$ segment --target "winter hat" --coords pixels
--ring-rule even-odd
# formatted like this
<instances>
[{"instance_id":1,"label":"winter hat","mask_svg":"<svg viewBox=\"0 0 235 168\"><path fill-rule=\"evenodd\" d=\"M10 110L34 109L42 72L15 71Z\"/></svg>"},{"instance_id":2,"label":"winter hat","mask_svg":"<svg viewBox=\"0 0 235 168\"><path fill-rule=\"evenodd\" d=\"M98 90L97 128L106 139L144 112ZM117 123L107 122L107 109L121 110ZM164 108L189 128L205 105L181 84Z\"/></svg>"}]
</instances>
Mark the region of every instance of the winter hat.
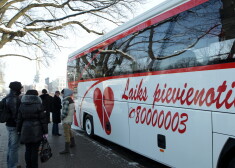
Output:
<instances>
[{"instance_id":1,"label":"winter hat","mask_svg":"<svg viewBox=\"0 0 235 168\"><path fill-rule=\"evenodd\" d=\"M46 94L47 92L46 88L45 90L44 88L42 91L43 94Z\"/></svg>"},{"instance_id":2,"label":"winter hat","mask_svg":"<svg viewBox=\"0 0 235 168\"><path fill-rule=\"evenodd\" d=\"M9 85L9 88L15 91L20 91L23 87L21 83L22 82L15 81L13 83L12 81Z\"/></svg>"},{"instance_id":3,"label":"winter hat","mask_svg":"<svg viewBox=\"0 0 235 168\"><path fill-rule=\"evenodd\" d=\"M66 89L62 89L64 90L64 94L63 97L67 97L72 95L73 93L73 91L67 88L64 88Z\"/></svg>"},{"instance_id":4,"label":"winter hat","mask_svg":"<svg viewBox=\"0 0 235 168\"><path fill-rule=\"evenodd\" d=\"M60 94L60 92L59 91L55 91L55 94Z\"/></svg>"}]
</instances>

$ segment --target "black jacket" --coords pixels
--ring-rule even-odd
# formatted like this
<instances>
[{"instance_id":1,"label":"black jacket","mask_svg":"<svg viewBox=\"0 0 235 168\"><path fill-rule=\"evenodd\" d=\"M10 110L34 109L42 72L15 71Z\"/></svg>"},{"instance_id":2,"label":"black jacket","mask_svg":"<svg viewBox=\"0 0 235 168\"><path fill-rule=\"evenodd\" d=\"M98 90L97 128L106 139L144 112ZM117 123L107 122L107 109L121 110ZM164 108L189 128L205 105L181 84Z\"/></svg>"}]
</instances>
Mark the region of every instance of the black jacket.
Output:
<instances>
[{"instance_id":1,"label":"black jacket","mask_svg":"<svg viewBox=\"0 0 235 168\"><path fill-rule=\"evenodd\" d=\"M41 100L38 96L30 95L24 95L21 100L21 104L19 108L19 111L17 123L17 130L21 135L20 139L21 143L36 143L41 141L43 137L43 134L47 134L48 132L48 127L46 118L46 114L44 113L42 104Z\"/></svg>"},{"instance_id":2,"label":"black jacket","mask_svg":"<svg viewBox=\"0 0 235 168\"><path fill-rule=\"evenodd\" d=\"M13 91L15 90L10 90L10 92L6 97L6 105L8 109L11 114L11 118L6 122L6 126L12 127L16 127L16 123L18 114L18 110L20 105L21 100L20 102L19 92Z\"/></svg>"},{"instance_id":3,"label":"black jacket","mask_svg":"<svg viewBox=\"0 0 235 168\"><path fill-rule=\"evenodd\" d=\"M48 94L42 94L41 96L40 94L41 101L42 99L42 103L44 110L45 111L46 111L47 122L50 123L50 112L52 112L52 107L53 109L52 105L53 101L52 103L53 99L53 97Z\"/></svg>"},{"instance_id":4,"label":"black jacket","mask_svg":"<svg viewBox=\"0 0 235 168\"><path fill-rule=\"evenodd\" d=\"M61 102L61 101L60 97L59 97L55 95L53 98L53 109L52 113L53 111L52 115L52 119L53 123L60 123L61 121L61 111L60 111L62 107Z\"/></svg>"}]
</instances>

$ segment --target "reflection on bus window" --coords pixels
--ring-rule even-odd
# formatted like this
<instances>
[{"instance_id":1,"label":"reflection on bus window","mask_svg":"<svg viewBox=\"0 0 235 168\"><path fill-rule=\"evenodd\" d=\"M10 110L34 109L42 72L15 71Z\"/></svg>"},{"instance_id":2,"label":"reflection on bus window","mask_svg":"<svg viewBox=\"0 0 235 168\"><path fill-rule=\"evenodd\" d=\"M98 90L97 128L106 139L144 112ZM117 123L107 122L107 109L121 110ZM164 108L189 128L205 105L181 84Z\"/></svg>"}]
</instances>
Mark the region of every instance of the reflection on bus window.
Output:
<instances>
[{"instance_id":1,"label":"reflection on bus window","mask_svg":"<svg viewBox=\"0 0 235 168\"><path fill-rule=\"evenodd\" d=\"M83 56L70 63L68 70L68 75L69 81L121 75L144 72L193 67L234 61L235 45L234 39L235 37L235 16L234 11L226 0L219 1L217 0L212 0L193 8L139 31L118 40L104 48L94 51Z\"/></svg>"}]
</instances>

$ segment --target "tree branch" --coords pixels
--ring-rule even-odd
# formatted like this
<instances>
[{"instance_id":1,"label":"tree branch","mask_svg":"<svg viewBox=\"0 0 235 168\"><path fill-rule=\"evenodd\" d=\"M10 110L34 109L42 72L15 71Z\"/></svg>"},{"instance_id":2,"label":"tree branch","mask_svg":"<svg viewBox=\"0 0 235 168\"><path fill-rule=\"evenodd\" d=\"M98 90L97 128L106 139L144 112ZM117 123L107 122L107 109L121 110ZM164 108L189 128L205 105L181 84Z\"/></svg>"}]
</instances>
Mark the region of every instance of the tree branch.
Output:
<instances>
[{"instance_id":1,"label":"tree branch","mask_svg":"<svg viewBox=\"0 0 235 168\"><path fill-rule=\"evenodd\" d=\"M68 3L69 3L70 0L67 1L63 3L64 4L59 5L52 3L41 3L41 4L39 3L31 4L24 8L19 12L8 22L7 27L11 27L14 22L20 17L26 13L28 11L33 8L42 7L51 7L58 8L62 8ZM34 21L30 23L36 22ZM28 24L31 25L33 24Z\"/></svg>"},{"instance_id":2,"label":"tree branch","mask_svg":"<svg viewBox=\"0 0 235 168\"><path fill-rule=\"evenodd\" d=\"M111 4L97 9L93 9L85 11L84 11L77 13L65 16L60 18L54 19L49 19L43 20L45 19L39 20L35 20L27 25L28 26L35 25L35 23L43 22L44 23L49 23L59 21L65 20L65 19L73 17L80 15L82 15L88 13L97 12L105 9L108 8L113 5L117 3L117 2L118 1L114 0L112 4L111 2Z\"/></svg>"},{"instance_id":3,"label":"tree branch","mask_svg":"<svg viewBox=\"0 0 235 168\"><path fill-rule=\"evenodd\" d=\"M0 33L9 34L14 36L23 37L26 33L26 32L22 30L18 30L10 29L2 25L0 27Z\"/></svg>"},{"instance_id":4,"label":"tree branch","mask_svg":"<svg viewBox=\"0 0 235 168\"><path fill-rule=\"evenodd\" d=\"M38 59L33 59L27 56L16 54L3 54L5 55L0 55L0 59L2 57L15 56L25 58L32 61L32 60L36 60Z\"/></svg>"},{"instance_id":5,"label":"tree branch","mask_svg":"<svg viewBox=\"0 0 235 168\"><path fill-rule=\"evenodd\" d=\"M31 26L27 26L23 29L27 32L41 31L45 31L47 32L49 31L53 31L61 29L68 25L76 24L83 28L85 30L89 33L94 33L98 35L103 35L103 32L101 33L94 30L91 30L89 29L80 22L76 21L70 21L68 22L60 24L62 25L55 26L51 26L37 27Z\"/></svg>"},{"instance_id":6,"label":"tree branch","mask_svg":"<svg viewBox=\"0 0 235 168\"><path fill-rule=\"evenodd\" d=\"M132 56L128 54L123 52L124 51L119 50L115 49L117 50L105 50L99 49L100 53L106 53L119 54L127 59L131 61L134 61L135 63L135 60Z\"/></svg>"}]
</instances>

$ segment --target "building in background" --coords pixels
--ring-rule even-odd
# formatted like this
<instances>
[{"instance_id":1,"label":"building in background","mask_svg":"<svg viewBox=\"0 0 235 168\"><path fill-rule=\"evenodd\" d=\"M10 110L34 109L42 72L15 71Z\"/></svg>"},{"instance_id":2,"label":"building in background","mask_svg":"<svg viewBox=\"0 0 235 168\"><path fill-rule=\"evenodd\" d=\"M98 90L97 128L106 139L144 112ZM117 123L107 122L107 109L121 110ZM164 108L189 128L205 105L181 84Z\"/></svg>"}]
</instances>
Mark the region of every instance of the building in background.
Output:
<instances>
[{"instance_id":1,"label":"building in background","mask_svg":"<svg viewBox=\"0 0 235 168\"><path fill-rule=\"evenodd\" d=\"M63 76L58 76L56 79L51 82L49 82L48 86L49 92L50 94L54 94L54 92L58 90L59 91L60 91L66 87L66 78Z\"/></svg>"}]
</instances>

